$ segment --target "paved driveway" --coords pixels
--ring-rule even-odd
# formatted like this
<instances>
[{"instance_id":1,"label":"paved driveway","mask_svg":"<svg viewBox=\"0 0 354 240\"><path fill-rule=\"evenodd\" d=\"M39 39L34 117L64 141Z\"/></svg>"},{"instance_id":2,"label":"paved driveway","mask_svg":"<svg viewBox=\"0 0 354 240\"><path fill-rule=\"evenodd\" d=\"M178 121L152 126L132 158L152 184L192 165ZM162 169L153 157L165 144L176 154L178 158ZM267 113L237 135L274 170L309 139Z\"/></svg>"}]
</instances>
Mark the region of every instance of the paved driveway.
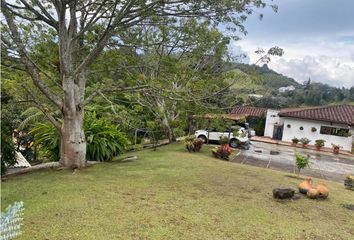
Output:
<instances>
[{"instance_id":1,"label":"paved driveway","mask_svg":"<svg viewBox=\"0 0 354 240\"><path fill-rule=\"evenodd\" d=\"M252 142L251 148L248 150L241 150L240 154L232 161L234 162L279 170L288 172L295 173L296 169L295 164L295 148L293 147L279 145L260 142ZM317 151L299 148L296 148L297 151L303 154L310 155L310 166L302 171L302 174L320 178L338 181L342 182L345 175L350 174L354 174L354 156L349 156L335 155L331 153Z\"/></svg>"}]
</instances>

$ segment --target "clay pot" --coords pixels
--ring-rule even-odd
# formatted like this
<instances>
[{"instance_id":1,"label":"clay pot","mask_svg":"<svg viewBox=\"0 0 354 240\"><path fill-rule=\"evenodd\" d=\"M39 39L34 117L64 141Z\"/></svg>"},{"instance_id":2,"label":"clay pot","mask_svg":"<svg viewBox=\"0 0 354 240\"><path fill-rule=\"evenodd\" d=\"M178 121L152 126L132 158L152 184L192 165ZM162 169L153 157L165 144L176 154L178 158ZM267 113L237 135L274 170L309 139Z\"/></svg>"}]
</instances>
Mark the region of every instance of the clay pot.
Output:
<instances>
[{"instance_id":1,"label":"clay pot","mask_svg":"<svg viewBox=\"0 0 354 240\"><path fill-rule=\"evenodd\" d=\"M305 180L303 182L299 184L298 189L299 187L299 192L305 194L307 193L309 189L313 188L312 183L312 179L310 178L305 178Z\"/></svg>"},{"instance_id":2,"label":"clay pot","mask_svg":"<svg viewBox=\"0 0 354 240\"><path fill-rule=\"evenodd\" d=\"M307 191L307 196L312 199L316 199L319 195L320 194L318 189L316 188L312 188Z\"/></svg>"},{"instance_id":3,"label":"clay pot","mask_svg":"<svg viewBox=\"0 0 354 240\"><path fill-rule=\"evenodd\" d=\"M339 154L340 148L338 147L339 148L335 147L333 149L333 153L335 154Z\"/></svg>"},{"instance_id":4,"label":"clay pot","mask_svg":"<svg viewBox=\"0 0 354 240\"><path fill-rule=\"evenodd\" d=\"M318 184L317 189L319 193L318 196L319 198L323 198L324 199L328 197L329 193L329 192L325 184L321 182L321 183Z\"/></svg>"},{"instance_id":5,"label":"clay pot","mask_svg":"<svg viewBox=\"0 0 354 240\"><path fill-rule=\"evenodd\" d=\"M322 147L320 146L316 146L316 150L319 151L320 151Z\"/></svg>"}]
</instances>

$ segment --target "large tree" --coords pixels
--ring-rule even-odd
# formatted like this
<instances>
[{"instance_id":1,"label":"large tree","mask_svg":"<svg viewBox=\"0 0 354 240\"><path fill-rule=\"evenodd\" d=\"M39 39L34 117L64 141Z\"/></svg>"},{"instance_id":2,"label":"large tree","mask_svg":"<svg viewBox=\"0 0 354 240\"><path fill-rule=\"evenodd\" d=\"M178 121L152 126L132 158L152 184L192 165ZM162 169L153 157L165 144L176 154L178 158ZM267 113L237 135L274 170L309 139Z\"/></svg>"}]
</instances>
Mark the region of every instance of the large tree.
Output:
<instances>
[{"instance_id":1,"label":"large tree","mask_svg":"<svg viewBox=\"0 0 354 240\"><path fill-rule=\"evenodd\" d=\"M214 26L224 22L230 31L245 31L242 24L248 15L252 13L254 8L262 8L267 5L261 0L228 0L212 1L194 0L190 1L182 0L153 0L149 1L135 0L26 0L13 1L1 0L1 7L4 18L2 33L2 46L7 52L7 56L13 61L22 65L31 78L34 87L50 101L53 107L59 109L62 115L62 121L58 121L50 112L54 111L43 106L30 86L24 86L32 96L35 103L46 115L58 130L61 136L60 162L65 167L81 167L85 166L86 143L83 128L84 106L93 97L85 96L86 84L92 65L110 43L125 45L121 36L132 26L141 25L164 24L158 20L164 17L197 18L199 22L207 21ZM42 32L47 32L54 37L52 41L54 45L53 49L47 51L58 51L57 73L53 74L43 65L51 63L33 57L33 46L41 37ZM125 86L116 86L122 90ZM48 82L55 82L54 86Z\"/></svg>"}]
</instances>

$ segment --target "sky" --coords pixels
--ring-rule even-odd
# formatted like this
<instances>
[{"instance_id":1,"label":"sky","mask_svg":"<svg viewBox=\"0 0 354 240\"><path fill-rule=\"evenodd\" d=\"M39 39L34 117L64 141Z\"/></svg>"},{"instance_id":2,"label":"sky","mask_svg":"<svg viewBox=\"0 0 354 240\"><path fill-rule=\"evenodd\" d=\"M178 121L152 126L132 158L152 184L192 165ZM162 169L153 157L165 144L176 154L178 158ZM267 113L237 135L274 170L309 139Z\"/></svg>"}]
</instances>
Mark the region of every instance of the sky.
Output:
<instances>
[{"instance_id":1,"label":"sky","mask_svg":"<svg viewBox=\"0 0 354 240\"><path fill-rule=\"evenodd\" d=\"M253 52L259 48L262 48L266 50L273 46L278 46L284 49L285 54L281 57L273 57L268 66L272 69L287 76L291 77L301 83L311 78L311 81L326 83L332 86L349 88L354 86L354 0L274 0L273 3L277 4L279 8L276 14L270 9L256 10L264 15L263 20L259 20L258 14L253 15L244 23L248 34L238 41L231 42L230 47L232 54L236 55L241 52L247 53L248 57L245 61L252 64L256 62L259 57Z\"/></svg>"}]
</instances>

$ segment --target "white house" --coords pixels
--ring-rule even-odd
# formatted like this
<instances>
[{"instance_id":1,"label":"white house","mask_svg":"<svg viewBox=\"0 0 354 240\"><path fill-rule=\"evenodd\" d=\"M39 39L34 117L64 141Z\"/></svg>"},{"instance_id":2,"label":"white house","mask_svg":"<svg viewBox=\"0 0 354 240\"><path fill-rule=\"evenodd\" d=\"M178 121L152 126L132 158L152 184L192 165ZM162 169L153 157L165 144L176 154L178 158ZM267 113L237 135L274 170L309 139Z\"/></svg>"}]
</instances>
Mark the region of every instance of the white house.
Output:
<instances>
[{"instance_id":1,"label":"white house","mask_svg":"<svg viewBox=\"0 0 354 240\"><path fill-rule=\"evenodd\" d=\"M346 105L333 105L335 106L313 107L303 108L283 109L279 111L275 110L268 110L267 114L265 130L265 136L284 141L290 141L295 137L299 139L302 138L307 138L311 141L310 144L315 144L315 140L320 139L326 140L325 147L331 147L331 144L337 144L343 147L342 149L348 151L352 150L354 134L354 106Z\"/></svg>"},{"instance_id":2,"label":"white house","mask_svg":"<svg viewBox=\"0 0 354 240\"><path fill-rule=\"evenodd\" d=\"M292 85L285 87L281 87L277 90L282 93L289 91L294 91L295 89L296 88Z\"/></svg>"}]
</instances>

